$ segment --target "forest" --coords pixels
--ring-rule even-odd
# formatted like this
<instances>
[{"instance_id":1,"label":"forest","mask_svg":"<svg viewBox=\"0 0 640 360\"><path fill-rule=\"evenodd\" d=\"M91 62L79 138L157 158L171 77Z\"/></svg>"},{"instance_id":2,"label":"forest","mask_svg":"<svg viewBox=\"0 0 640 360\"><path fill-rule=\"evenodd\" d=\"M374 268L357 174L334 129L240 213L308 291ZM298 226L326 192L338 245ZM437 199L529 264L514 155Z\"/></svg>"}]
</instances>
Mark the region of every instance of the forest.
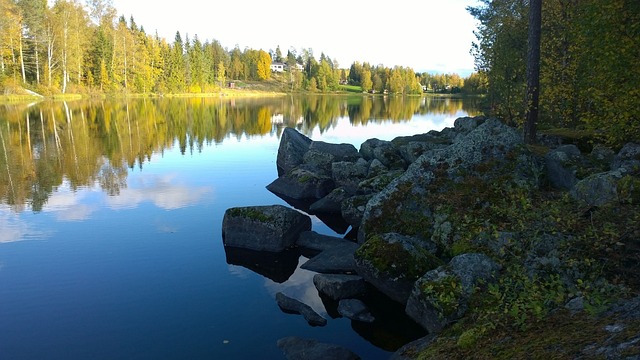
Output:
<instances>
[{"instance_id":1,"label":"forest","mask_svg":"<svg viewBox=\"0 0 640 360\"><path fill-rule=\"evenodd\" d=\"M6 94L19 92L22 86L44 95L75 93L85 94L90 93L192 93L215 92L232 80L266 81L277 75L290 91L328 92L338 90L340 83L361 86L363 91L421 94L424 87L434 92L461 92L465 81L456 74L417 74L410 68L397 66L392 68L356 62L348 69L340 68L338 63L323 53L316 59L311 48L298 50L291 48L284 55L279 46L269 51L235 47L229 50L216 40L202 40L196 35L183 37L178 30L172 42L149 33L131 17L118 16L117 11L108 0L88 0L85 5L77 0L56 0L50 7L46 0L0 0L0 91ZM288 71L282 74L273 74L269 66L274 62L286 63L289 69L296 69L300 65L304 71Z\"/></svg>"},{"instance_id":2,"label":"forest","mask_svg":"<svg viewBox=\"0 0 640 360\"><path fill-rule=\"evenodd\" d=\"M614 146L621 146L626 142L640 139L640 122L638 116L640 68L640 2L633 0L545 0L542 5L541 43L540 48L540 126L550 128L582 129L591 132L600 139ZM476 68L486 79L488 112L516 125L521 125L526 106L525 101L529 0L480 0L478 6L467 9L480 23L476 32L477 39L471 50L475 58Z\"/></svg>"}]
</instances>

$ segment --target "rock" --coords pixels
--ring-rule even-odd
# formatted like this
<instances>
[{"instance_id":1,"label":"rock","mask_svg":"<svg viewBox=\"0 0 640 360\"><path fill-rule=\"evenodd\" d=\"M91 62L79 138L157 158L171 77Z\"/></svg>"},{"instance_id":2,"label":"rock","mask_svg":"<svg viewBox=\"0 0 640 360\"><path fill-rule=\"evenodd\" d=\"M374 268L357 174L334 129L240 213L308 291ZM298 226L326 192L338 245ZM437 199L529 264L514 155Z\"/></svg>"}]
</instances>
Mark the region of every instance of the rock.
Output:
<instances>
[{"instance_id":1,"label":"rock","mask_svg":"<svg viewBox=\"0 0 640 360\"><path fill-rule=\"evenodd\" d=\"M345 221L354 227L359 227L365 210L367 202L371 199L373 195L357 195L349 198L343 201L341 205L341 214Z\"/></svg>"},{"instance_id":2,"label":"rock","mask_svg":"<svg viewBox=\"0 0 640 360\"><path fill-rule=\"evenodd\" d=\"M405 172L402 170L393 170L378 175L362 181L358 184L357 189L357 194L372 194L377 193L381 191L387 186L395 179L402 175Z\"/></svg>"},{"instance_id":3,"label":"rock","mask_svg":"<svg viewBox=\"0 0 640 360\"><path fill-rule=\"evenodd\" d=\"M309 150L327 154L333 156L334 162L347 161L357 161L360 156L357 149L351 144L336 144L328 143L320 141L312 141L311 145L309 146Z\"/></svg>"},{"instance_id":4,"label":"rock","mask_svg":"<svg viewBox=\"0 0 640 360\"><path fill-rule=\"evenodd\" d=\"M374 236L361 245L355 254L355 261L357 273L361 275L364 279L390 298L400 303L405 304L411 292L415 281L428 271L441 265L443 262L422 247L420 240L395 233L388 233Z\"/></svg>"},{"instance_id":5,"label":"rock","mask_svg":"<svg viewBox=\"0 0 640 360\"><path fill-rule=\"evenodd\" d=\"M623 169L624 173L629 173L640 174L640 144L634 143L626 143L623 147L615 157L611 169L614 170Z\"/></svg>"},{"instance_id":6,"label":"rock","mask_svg":"<svg viewBox=\"0 0 640 360\"><path fill-rule=\"evenodd\" d=\"M390 169L405 169L407 164L400 153L399 149L390 141L381 140L374 138L375 139L370 139L361 144L360 153L365 160L372 160L376 159L382 163L386 167Z\"/></svg>"},{"instance_id":7,"label":"rock","mask_svg":"<svg viewBox=\"0 0 640 360\"><path fill-rule=\"evenodd\" d=\"M339 301L338 310L339 314L352 320L369 323L374 322L375 318L373 316L370 312L367 306L361 301L357 299L343 299Z\"/></svg>"},{"instance_id":8,"label":"rock","mask_svg":"<svg viewBox=\"0 0 640 360\"><path fill-rule=\"evenodd\" d=\"M293 336L280 339L277 341L277 345L284 353L287 360L323 360L327 359L336 360L358 360L360 357L348 349L338 345L318 342L317 340L305 339L298 337Z\"/></svg>"},{"instance_id":9,"label":"rock","mask_svg":"<svg viewBox=\"0 0 640 360\"><path fill-rule=\"evenodd\" d=\"M576 176L576 162L578 162L581 155L580 150L574 145L563 145L551 151L545 155L545 165L547 177L550 185L558 189L571 190L578 180Z\"/></svg>"},{"instance_id":10,"label":"rock","mask_svg":"<svg viewBox=\"0 0 640 360\"><path fill-rule=\"evenodd\" d=\"M311 221L310 217L290 208L280 205L262 206L238 207L227 209L223 218L222 231L223 242L225 246L229 246L261 251L279 252L292 246L298 238L301 232L311 230Z\"/></svg>"},{"instance_id":11,"label":"rock","mask_svg":"<svg viewBox=\"0 0 640 360\"><path fill-rule=\"evenodd\" d=\"M393 353L389 360L410 360L415 359L418 354L428 348L433 342L438 337L434 334L430 334L426 336L411 342L403 346L399 349Z\"/></svg>"},{"instance_id":12,"label":"rock","mask_svg":"<svg viewBox=\"0 0 640 360\"><path fill-rule=\"evenodd\" d=\"M276 179L266 187L270 191L278 195L282 195L289 198L298 200L305 199L320 199L330 193L334 188L334 182L330 177L317 172L312 169L301 167L297 167Z\"/></svg>"},{"instance_id":13,"label":"rock","mask_svg":"<svg viewBox=\"0 0 640 360\"><path fill-rule=\"evenodd\" d=\"M570 193L574 199L581 201L586 205L590 207L597 206L601 206L618 200L617 182L624 176L622 172L619 168L618 170L595 174L591 175L584 179L579 181L573 188Z\"/></svg>"},{"instance_id":14,"label":"rock","mask_svg":"<svg viewBox=\"0 0 640 360\"><path fill-rule=\"evenodd\" d=\"M296 167L302 164L304 155L308 150L312 140L292 128L287 127L283 131L280 142L277 155L277 167L278 175L284 174Z\"/></svg>"},{"instance_id":15,"label":"rock","mask_svg":"<svg viewBox=\"0 0 640 360\"><path fill-rule=\"evenodd\" d=\"M465 117L457 118L454 122L454 129L458 132L463 134L467 134L476 128L483 123L487 119L483 116L479 116L475 117Z\"/></svg>"},{"instance_id":16,"label":"rock","mask_svg":"<svg viewBox=\"0 0 640 360\"><path fill-rule=\"evenodd\" d=\"M337 300L356 297L362 295L366 292L366 283L362 277L355 275L331 274L316 274L313 279L313 282L319 292L327 296L332 299Z\"/></svg>"},{"instance_id":17,"label":"rock","mask_svg":"<svg viewBox=\"0 0 640 360\"><path fill-rule=\"evenodd\" d=\"M315 150L310 150L304 155L303 159L303 163L306 168L313 169L313 171L324 176L331 177L331 165L335 160L335 156L331 154L318 151L314 149Z\"/></svg>"},{"instance_id":18,"label":"rock","mask_svg":"<svg viewBox=\"0 0 640 360\"><path fill-rule=\"evenodd\" d=\"M323 235L313 231L305 231L300 234L296 244L297 245L306 249L313 250L320 252L343 244L350 241L337 237L327 235Z\"/></svg>"},{"instance_id":19,"label":"rock","mask_svg":"<svg viewBox=\"0 0 640 360\"><path fill-rule=\"evenodd\" d=\"M301 314L310 325L315 326L326 326L327 320L314 311L311 307L295 299L289 297L280 292L276 293L276 301L279 307L284 311Z\"/></svg>"},{"instance_id":20,"label":"rock","mask_svg":"<svg viewBox=\"0 0 640 360\"><path fill-rule=\"evenodd\" d=\"M432 334L440 331L446 326L462 316L466 313L468 299L472 294L478 281L491 282L494 278L499 266L484 254L471 253L459 255L453 258L447 266L443 266L428 272L416 282L406 304L405 313Z\"/></svg>"},{"instance_id":21,"label":"rock","mask_svg":"<svg viewBox=\"0 0 640 360\"><path fill-rule=\"evenodd\" d=\"M322 213L337 214L341 214L342 202L352 196L348 191L341 187L335 189L327 195L319 200L315 202L310 205L309 210L313 213Z\"/></svg>"},{"instance_id":22,"label":"rock","mask_svg":"<svg viewBox=\"0 0 640 360\"><path fill-rule=\"evenodd\" d=\"M368 172L367 173L367 177L369 178L386 173L389 169L377 159L373 159L369 164Z\"/></svg>"},{"instance_id":23,"label":"rock","mask_svg":"<svg viewBox=\"0 0 640 360\"><path fill-rule=\"evenodd\" d=\"M301 265L302 269L323 273L345 274L354 273L355 269L354 254L358 246L357 244L343 239L343 243L324 250L320 253Z\"/></svg>"},{"instance_id":24,"label":"rock","mask_svg":"<svg viewBox=\"0 0 640 360\"><path fill-rule=\"evenodd\" d=\"M572 314L575 314L580 312L584 310L584 299L581 295L572 299L568 302L565 304L565 308L569 310Z\"/></svg>"},{"instance_id":25,"label":"rock","mask_svg":"<svg viewBox=\"0 0 640 360\"><path fill-rule=\"evenodd\" d=\"M347 162L345 161L332 163L331 168L331 174L336 186L355 190L358 184L367 177L368 169L368 164L365 159L360 158L357 162Z\"/></svg>"},{"instance_id":26,"label":"rock","mask_svg":"<svg viewBox=\"0 0 640 360\"><path fill-rule=\"evenodd\" d=\"M418 230L426 234L420 234L426 237L430 231L430 226L433 220L428 195L432 183L436 178L436 173L440 181L443 177L456 178L459 173L472 168L477 165L490 160L495 162L506 161L509 153L522 143L521 135L514 129L503 124L495 119L489 119L461 139L446 148L430 151L424 154L413 163L409 167L403 175L393 180L388 186L373 197L367 205L359 231L358 238L359 242L363 242L369 235L398 231L416 234Z\"/></svg>"}]
</instances>

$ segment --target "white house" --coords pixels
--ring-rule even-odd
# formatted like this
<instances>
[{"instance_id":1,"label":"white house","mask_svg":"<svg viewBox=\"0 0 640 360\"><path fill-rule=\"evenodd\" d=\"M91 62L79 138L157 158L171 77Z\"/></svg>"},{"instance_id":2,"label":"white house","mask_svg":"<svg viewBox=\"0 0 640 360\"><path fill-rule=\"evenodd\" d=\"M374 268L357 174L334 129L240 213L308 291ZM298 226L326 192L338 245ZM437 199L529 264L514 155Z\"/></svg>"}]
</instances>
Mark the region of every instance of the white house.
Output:
<instances>
[{"instance_id":1,"label":"white house","mask_svg":"<svg viewBox=\"0 0 640 360\"><path fill-rule=\"evenodd\" d=\"M270 66L271 71L274 72L283 72L284 70L285 64L280 62L273 62Z\"/></svg>"}]
</instances>

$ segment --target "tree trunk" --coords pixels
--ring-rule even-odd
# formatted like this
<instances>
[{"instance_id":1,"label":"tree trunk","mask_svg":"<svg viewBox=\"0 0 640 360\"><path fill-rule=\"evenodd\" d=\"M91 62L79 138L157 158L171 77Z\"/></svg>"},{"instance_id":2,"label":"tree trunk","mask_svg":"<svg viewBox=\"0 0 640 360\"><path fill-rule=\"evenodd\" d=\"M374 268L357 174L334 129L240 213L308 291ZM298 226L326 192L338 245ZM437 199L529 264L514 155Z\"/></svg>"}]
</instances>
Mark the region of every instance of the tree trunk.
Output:
<instances>
[{"instance_id":1,"label":"tree trunk","mask_svg":"<svg viewBox=\"0 0 640 360\"><path fill-rule=\"evenodd\" d=\"M527 65L527 87L525 109L526 107L526 118L524 126L524 141L528 144L533 144L536 140L536 130L538 118L539 94L540 58L541 26L541 20L542 0L530 0L528 42Z\"/></svg>"}]
</instances>

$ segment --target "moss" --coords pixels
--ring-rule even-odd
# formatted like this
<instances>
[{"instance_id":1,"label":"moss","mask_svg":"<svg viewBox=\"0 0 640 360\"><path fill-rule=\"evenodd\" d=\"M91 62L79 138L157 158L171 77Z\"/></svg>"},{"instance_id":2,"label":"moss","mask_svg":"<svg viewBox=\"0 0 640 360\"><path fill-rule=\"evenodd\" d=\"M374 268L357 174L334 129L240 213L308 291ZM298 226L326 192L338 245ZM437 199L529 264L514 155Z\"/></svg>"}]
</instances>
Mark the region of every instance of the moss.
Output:
<instances>
[{"instance_id":1,"label":"moss","mask_svg":"<svg viewBox=\"0 0 640 360\"><path fill-rule=\"evenodd\" d=\"M403 277L409 279L416 280L429 271L443 264L441 260L431 254L426 250L416 246L413 251L409 251L399 242L390 242L386 241L380 236L373 236L363 244L360 247L356 252L356 257L368 260L378 271L383 272L395 277Z\"/></svg>"},{"instance_id":2,"label":"moss","mask_svg":"<svg viewBox=\"0 0 640 360\"><path fill-rule=\"evenodd\" d=\"M443 316L448 317L454 315L458 310L463 294L462 284L456 276L451 275L432 281L420 282L421 290L423 294L435 308L437 308Z\"/></svg>"},{"instance_id":3,"label":"moss","mask_svg":"<svg viewBox=\"0 0 640 360\"><path fill-rule=\"evenodd\" d=\"M229 214L234 217L242 217L261 222L267 222L272 220L273 218L267 215L263 212L251 207L237 207L235 208L231 208L227 210Z\"/></svg>"}]
</instances>

